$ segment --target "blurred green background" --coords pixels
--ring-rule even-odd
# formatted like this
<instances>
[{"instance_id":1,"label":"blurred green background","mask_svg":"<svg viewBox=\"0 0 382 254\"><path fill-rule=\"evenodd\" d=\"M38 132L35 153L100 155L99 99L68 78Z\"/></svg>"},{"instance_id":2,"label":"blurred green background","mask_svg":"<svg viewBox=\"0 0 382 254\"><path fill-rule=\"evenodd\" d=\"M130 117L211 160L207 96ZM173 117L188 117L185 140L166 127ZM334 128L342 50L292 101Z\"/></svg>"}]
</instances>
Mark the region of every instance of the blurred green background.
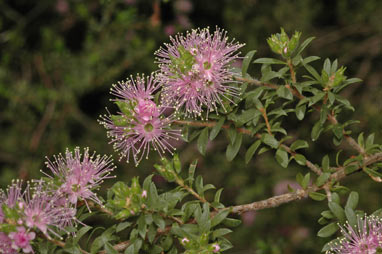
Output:
<instances>
[{"instance_id":1,"label":"blurred green background","mask_svg":"<svg viewBox=\"0 0 382 254\"><path fill-rule=\"evenodd\" d=\"M317 37L306 51L305 56L312 55L339 60L339 64L347 66L346 76L363 78L363 84L358 83L343 91L342 95L351 101L357 111L344 113L342 120L352 118L361 121L360 125L353 127L353 131L357 134L363 131L368 134L375 131L377 142L382 143L382 90L381 86L382 64L381 44L382 40L382 1L378 0L328 0L324 1L310 0L279 1L240 0L202 1L180 0L160 1L138 0L101 1L57 0L18 0L8 1L0 0L0 186L5 187L14 178L30 179L39 177L46 156L50 157L75 146L88 147L102 154L112 154L117 162L119 179L127 180L136 175L140 175L142 179L153 171L153 163L159 159L155 154L137 168L118 159L107 139L105 130L97 122L99 115L105 113L105 107L115 110L110 101L109 91L111 84L137 73L149 73L156 70L153 52L168 40L168 36L191 28L219 26L227 30L229 35L246 44L242 51L243 55L254 48L258 50L256 57L274 57L266 45L266 38L279 31L281 25L288 32L301 31L303 39L312 36ZM205 181L224 188L223 197L227 205L238 204L259 200L284 192L288 183L293 184L297 171L306 174L307 170L292 163L288 169L283 169L273 161L273 153L269 152L256 157L248 165L244 165L245 146L233 162L228 163L225 157L226 138L222 134L208 146L207 157L202 157L197 151L195 142L178 144L180 156L184 165L199 157L198 173L203 175ZM325 207L323 203L305 200L258 212L242 214L243 224L229 237L235 247L230 253L319 253L324 241L315 236L320 226L316 222ZM369 213L382 206L380 193L382 188L363 175L350 176L343 184L359 192L362 198L360 207ZM305 155L313 162L319 163L323 155L328 153L333 161L335 157L335 148L331 141L331 135L322 136L314 147L312 141ZM311 123L317 119L316 114L311 114L301 123L291 117L286 124L293 136L309 139ZM167 188L159 176L156 180L160 188ZM259 73L259 66L250 66L253 74ZM105 186L110 186L112 181L106 181Z\"/></svg>"}]
</instances>

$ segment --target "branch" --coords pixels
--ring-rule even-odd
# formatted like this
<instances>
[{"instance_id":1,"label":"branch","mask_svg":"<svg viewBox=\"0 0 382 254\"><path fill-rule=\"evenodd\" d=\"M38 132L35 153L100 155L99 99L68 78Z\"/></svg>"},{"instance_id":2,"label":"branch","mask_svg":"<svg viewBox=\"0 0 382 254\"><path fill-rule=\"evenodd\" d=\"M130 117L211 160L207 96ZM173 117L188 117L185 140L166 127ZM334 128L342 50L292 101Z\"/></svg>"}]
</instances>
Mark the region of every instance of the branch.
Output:
<instances>
[{"instance_id":1,"label":"branch","mask_svg":"<svg viewBox=\"0 0 382 254\"><path fill-rule=\"evenodd\" d=\"M257 86L265 86L273 89L277 89L279 86L275 84L267 83L262 82L256 79L242 78L243 77L234 76L235 80L241 81L249 84L253 84ZM365 152L363 148L350 136L345 133L345 130L343 130L343 134L345 138L345 139L350 146L358 152L363 155ZM293 89L288 85L285 86L291 91L293 95L301 100L302 99L306 98L304 95L300 94L297 90ZM328 114L327 119L334 125L338 124L338 122L335 116ZM319 106L314 105L313 108L320 113L321 109ZM293 80L293 76L291 73L292 77L292 82Z\"/></svg>"},{"instance_id":2,"label":"branch","mask_svg":"<svg viewBox=\"0 0 382 254\"><path fill-rule=\"evenodd\" d=\"M313 185L305 190L299 189L293 193L289 193L276 196L260 201L253 202L253 203L235 206L229 207L229 209L232 209L232 213L236 213L240 214L244 212L251 211L256 211L280 206L282 204L301 199L307 197L310 192L314 192L325 188L326 184L320 187ZM332 181L336 182L346 177L345 169L344 167L340 167L337 172L333 173L329 179L328 182ZM382 152L373 155L366 159L365 158L364 165L366 166L370 165L376 162L382 161ZM360 171L363 167L354 162L353 165L358 165L358 171L355 172Z\"/></svg>"}]
</instances>

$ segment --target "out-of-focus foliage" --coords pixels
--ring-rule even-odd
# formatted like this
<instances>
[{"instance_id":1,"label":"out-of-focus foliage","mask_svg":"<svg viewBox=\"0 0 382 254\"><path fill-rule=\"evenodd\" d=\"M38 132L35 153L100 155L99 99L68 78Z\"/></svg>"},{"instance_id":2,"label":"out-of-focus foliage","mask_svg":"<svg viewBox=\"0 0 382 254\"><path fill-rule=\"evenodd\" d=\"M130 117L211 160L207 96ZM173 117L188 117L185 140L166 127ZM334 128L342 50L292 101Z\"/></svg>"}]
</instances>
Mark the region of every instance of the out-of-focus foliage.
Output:
<instances>
[{"instance_id":1,"label":"out-of-focus foliage","mask_svg":"<svg viewBox=\"0 0 382 254\"><path fill-rule=\"evenodd\" d=\"M154 52L172 34L192 27L219 26L225 29L239 41L247 43L241 52L257 49L257 57L271 54L266 42L269 35L279 31L282 25L288 33L296 30L303 32L303 39L312 36L318 37L307 50L306 55L318 55L322 58L338 58L339 66L347 65L346 76L361 78L364 82L346 89L342 95L348 98L357 110L347 116L361 121L356 133L365 127L371 132L375 132L380 144L382 137L382 118L378 116L382 110L381 67L382 2L378 0L353 1L349 0L327 1L300 0L290 1L226 0L222 1L180 0L163 1L135 0L108 1L42 0L38 1L17 0L0 2L0 185L5 186L15 177L29 179L38 175L38 170L43 167L44 157L64 151L65 147L86 146L100 153L113 154L111 146L107 144L105 130L97 122L98 115L105 113L105 106L111 107L109 92L111 84L132 74L155 71L158 67L152 62ZM179 144L180 154L183 163L188 163L199 157L199 171L206 180L219 188L225 186L225 204L239 204L262 199L287 191L287 184L293 185L296 170L275 171L279 166L273 162L273 154L265 153L255 158L247 165L240 158L227 163L222 139L216 139L208 146L205 159L198 154L196 146ZM323 243L315 237L319 225L311 218L318 218L321 211L317 202L304 201L256 213L242 214L243 224L230 239L236 247L231 253L318 253ZM382 205L377 185L363 183L355 175L344 183L358 182L355 188L364 197L359 204L365 210L373 211ZM153 156L151 161L144 161L137 170L132 164L120 163L118 173L122 181L134 175L141 174L143 178L153 171L153 162L158 159ZM314 153L319 158L326 154L332 146L331 142L322 141L319 149L307 151L314 162ZM294 121L287 127L302 136L310 136L310 130ZM165 188L162 178L153 178L160 187ZM244 159L245 149L237 156Z\"/></svg>"}]
</instances>

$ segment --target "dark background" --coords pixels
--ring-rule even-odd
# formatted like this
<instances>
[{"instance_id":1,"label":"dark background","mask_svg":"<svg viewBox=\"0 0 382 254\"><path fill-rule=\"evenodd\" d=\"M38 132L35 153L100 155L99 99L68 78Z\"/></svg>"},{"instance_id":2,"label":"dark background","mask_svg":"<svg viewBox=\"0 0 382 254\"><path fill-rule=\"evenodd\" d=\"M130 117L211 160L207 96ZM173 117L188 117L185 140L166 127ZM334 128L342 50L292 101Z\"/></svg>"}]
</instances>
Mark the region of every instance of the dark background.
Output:
<instances>
[{"instance_id":1,"label":"dark background","mask_svg":"<svg viewBox=\"0 0 382 254\"><path fill-rule=\"evenodd\" d=\"M114 109L111 105L109 91L111 84L137 73L149 73L157 69L153 54L171 34L193 28L210 26L212 30L218 26L228 31L229 36L246 43L242 53L257 49L256 57L275 57L267 47L266 40L272 33L279 32L281 25L290 34L295 30L303 32L302 39L312 36L317 37L304 55L317 55L323 58L338 59L340 65L346 65L346 76L362 78L363 82L351 86L341 94L350 100L355 108L356 112L345 112L340 120L354 119L362 122L351 130L358 135L362 130L365 134L376 133L376 142L382 142L381 64L382 0L337 0L319 1L315 0L275 1L237 0L207 1L176 0L164 1L133 0L109 1L47 0L32 1L28 0L0 1L0 186L5 187L14 178L30 179L39 177L46 156L50 157L75 146L88 147L102 154L112 154L117 162L119 179L127 180L136 175L140 175L142 179L153 171L153 163L158 161L158 156L152 155L149 161L143 161L139 167L119 161L107 139L105 129L96 122L100 115L105 113L105 106ZM208 146L206 158L197 153L195 142L178 144L183 165L199 157L198 172L203 175L205 181L224 188L223 197L227 205L240 204L263 199L285 191L287 183L293 183L297 171L306 174L307 170L292 163L288 169L283 169L273 161L273 153L266 153L256 157L246 166L243 161L246 148L251 144L245 143L235 160L229 163L225 157L226 138L222 135ZM307 200L285 205L281 207L242 215L243 225L229 237L236 247L228 253L319 253L324 241L315 236L319 228L317 220L324 207L323 203ZM381 187L363 175L355 175L344 181L345 185L360 192L361 198L360 208L370 213L381 206ZM315 163L320 163L323 154L329 154L333 162L336 152L329 134L324 134L314 147L312 141L305 155ZM302 124L293 119L286 122L289 132L301 138L309 139L310 128L318 116L310 116ZM250 70L255 76L259 71L259 66L251 66ZM157 182L162 189L167 187L158 177ZM113 181L106 181L105 187L110 186ZM321 66L323 61L317 61L316 67Z\"/></svg>"}]
</instances>

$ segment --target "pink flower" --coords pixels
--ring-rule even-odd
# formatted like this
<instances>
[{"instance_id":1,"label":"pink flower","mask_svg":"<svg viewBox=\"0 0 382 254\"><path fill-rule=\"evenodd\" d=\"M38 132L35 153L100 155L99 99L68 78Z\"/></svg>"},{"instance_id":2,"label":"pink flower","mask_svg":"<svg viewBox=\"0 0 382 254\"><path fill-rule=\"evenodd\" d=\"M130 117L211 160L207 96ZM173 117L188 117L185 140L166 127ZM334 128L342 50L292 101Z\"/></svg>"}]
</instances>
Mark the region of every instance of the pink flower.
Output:
<instances>
[{"instance_id":1,"label":"pink flower","mask_svg":"<svg viewBox=\"0 0 382 254\"><path fill-rule=\"evenodd\" d=\"M102 201L97 196L94 190L98 188L104 179L113 178L109 175L113 169L111 157L96 155L89 155L89 149L85 147L83 157L78 147L74 149L74 154L68 150L67 150L64 158L62 155L55 156L53 162L49 160L46 164L47 166L52 172L54 176L61 184L58 189L59 194L68 198L69 202L76 205L79 200L83 200L90 211L87 200L92 200L102 206ZM58 203L63 200L57 199Z\"/></svg>"},{"instance_id":2,"label":"pink flower","mask_svg":"<svg viewBox=\"0 0 382 254\"><path fill-rule=\"evenodd\" d=\"M137 76L136 81L132 78L126 82L120 82L112 88L111 93L118 98L114 100L121 110L117 115L104 116L101 122L108 131L108 135L111 139L115 150L119 151L121 160L125 156L128 162L131 154L137 166L145 154L147 159L151 147L162 156L166 151L171 153L175 149L168 140L177 140L180 135L179 130L174 130L170 128L173 121L171 116L167 117L163 116L163 112L169 107L158 106L154 101L154 94L159 88L159 83L154 80L153 75L146 78L143 76Z\"/></svg>"},{"instance_id":3,"label":"pink flower","mask_svg":"<svg viewBox=\"0 0 382 254\"><path fill-rule=\"evenodd\" d=\"M75 217L76 209L69 207L65 206L57 206L57 201L60 197L58 192L51 194L46 191L44 186L42 182L38 182L38 185L33 188L33 195L31 192L31 187L28 185L26 189L25 202L23 206L22 217L24 221L26 226L31 229L36 228L49 237L48 233L61 237L53 229L64 231L66 226L72 226L77 221Z\"/></svg>"},{"instance_id":4,"label":"pink flower","mask_svg":"<svg viewBox=\"0 0 382 254\"><path fill-rule=\"evenodd\" d=\"M15 180L8 188L6 193L2 192L2 190L0 190L1 191L0 196L0 224L3 223L4 219L4 215L1 207L2 207L3 204L7 205L9 208L13 208L18 202L22 202L23 198L22 185L22 181L20 180Z\"/></svg>"},{"instance_id":5,"label":"pink flower","mask_svg":"<svg viewBox=\"0 0 382 254\"><path fill-rule=\"evenodd\" d=\"M230 65L238 58L237 50L245 44L229 42L225 32L217 28L214 33L210 33L208 28L203 29L193 30L185 35L178 35L174 38L170 38L172 44L165 44L165 48L161 48L155 53L159 64L160 72L157 79L164 84L162 99L162 103L173 106L178 110L182 111L186 116L200 116L204 108L209 112L218 110L218 106L221 106L225 112L224 101L233 102L232 98L239 96L239 89L226 84L234 82L232 78L234 74Z\"/></svg>"},{"instance_id":6,"label":"pink flower","mask_svg":"<svg viewBox=\"0 0 382 254\"><path fill-rule=\"evenodd\" d=\"M218 253L220 250L220 246L219 245L215 243L215 244L212 245L213 249L214 254L215 253Z\"/></svg>"},{"instance_id":7,"label":"pink flower","mask_svg":"<svg viewBox=\"0 0 382 254\"><path fill-rule=\"evenodd\" d=\"M334 244L331 248L327 253L330 254L374 254L382 252L382 221L380 218L373 216L365 216L364 218L358 217L357 221L357 225L353 227L348 223L343 227L341 227L341 231L344 237L340 239L338 243Z\"/></svg>"},{"instance_id":8,"label":"pink flower","mask_svg":"<svg viewBox=\"0 0 382 254\"><path fill-rule=\"evenodd\" d=\"M191 241L187 238L185 237L181 240L182 244L185 244Z\"/></svg>"},{"instance_id":9,"label":"pink flower","mask_svg":"<svg viewBox=\"0 0 382 254\"><path fill-rule=\"evenodd\" d=\"M12 248L16 250L23 249L21 250L25 253L29 253L34 251L33 250L30 244L30 240L31 241L35 238L35 234L34 232L30 232L28 233L24 227L17 227L17 232L11 232L9 235L9 237L12 241Z\"/></svg>"},{"instance_id":10,"label":"pink flower","mask_svg":"<svg viewBox=\"0 0 382 254\"><path fill-rule=\"evenodd\" d=\"M1 232L0 233L0 253L3 254L16 254L18 253L17 250L13 249L12 246L12 241L5 233Z\"/></svg>"}]
</instances>

